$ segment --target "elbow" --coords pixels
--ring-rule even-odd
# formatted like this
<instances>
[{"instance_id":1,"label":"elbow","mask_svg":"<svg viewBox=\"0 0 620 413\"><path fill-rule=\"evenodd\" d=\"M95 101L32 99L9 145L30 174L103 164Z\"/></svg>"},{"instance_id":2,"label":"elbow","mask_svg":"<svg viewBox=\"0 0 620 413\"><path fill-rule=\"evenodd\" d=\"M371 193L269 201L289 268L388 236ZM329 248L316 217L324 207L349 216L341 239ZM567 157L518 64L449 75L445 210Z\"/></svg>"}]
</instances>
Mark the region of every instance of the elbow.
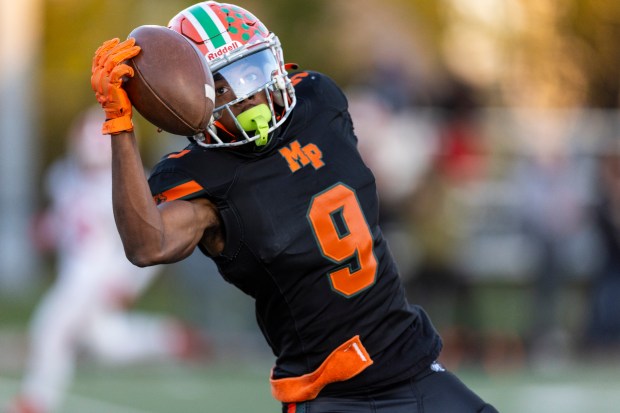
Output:
<instances>
[{"instance_id":1,"label":"elbow","mask_svg":"<svg viewBox=\"0 0 620 413\"><path fill-rule=\"evenodd\" d=\"M125 246L125 254L128 260L134 265L141 268L163 264L167 264L177 262L189 256L193 250L189 250L185 253L172 253L163 249L157 249L147 248L143 246L139 246L131 247Z\"/></svg>"},{"instance_id":2,"label":"elbow","mask_svg":"<svg viewBox=\"0 0 620 413\"><path fill-rule=\"evenodd\" d=\"M148 259L148 257L146 257L134 254L126 254L127 257L130 262L134 265L141 268L152 266L158 264L152 260Z\"/></svg>"},{"instance_id":3,"label":"elbow","mask_svg":"<svg viewBox=\"0 0 620 413\"><path fill-rule=\"evenodd\" d=\"M125 254L128 260L134 265L141 268L152 266L162 263L162 261L154 254L143 251L139 249L131 249L125 248Z\"/></svg>"},{"instance_id":4,"label":"elbow","mask_svg":"<svg viewBox=\"0 0 620 413\"><path fill-rule=\"evenodd\" d=\"M143 268L155 265L156 263L152 261L141 258L142 257L130 256L128 255L127 257L132 264L138 267Z\"/></svg>"}]
</instances>

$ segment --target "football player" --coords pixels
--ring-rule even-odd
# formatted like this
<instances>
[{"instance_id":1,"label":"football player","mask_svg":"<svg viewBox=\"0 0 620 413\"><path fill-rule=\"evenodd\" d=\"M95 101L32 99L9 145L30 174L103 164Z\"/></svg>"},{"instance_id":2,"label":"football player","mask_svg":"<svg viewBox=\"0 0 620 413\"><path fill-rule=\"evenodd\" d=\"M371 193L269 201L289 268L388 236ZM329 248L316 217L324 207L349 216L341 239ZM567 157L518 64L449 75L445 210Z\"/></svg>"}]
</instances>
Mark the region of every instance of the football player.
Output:
<instances>
[{"instance_id":1,"label":"football player","mask_svg":"<svg viewBox=\"0 0 620 413\"><path fill-rule=\"evenodd\" d=\"M132 39L106 41L94 56L92 86L108 118L102 129L112 136L114 205L118 228L130 260L141 267L182 260L198 248L216 263L222 276L255 299L257 321L277 360L270 376L272 395L283 404L283 412L491 412L496 411L438 363L442 342L423 309L407 302L396 266L378 223L378 202L374 176L361 159L343 91L327 76L310 70L289 75L278 37L250 12L235 5L207 1L190 6L173 17L168 26L191 40L206 58L215 80L215 107L208 132L189 137L191 142L183 151L165 156L146 180L132 127L130 103L119 78L132 75L132 69L121 62L141 52Z\"/></svg>"},{"instance_id":2,"label":"football player","mask_svg":"<svg viewBox=\"0 0 620 413\"><path fill-rule=\"evenodd\" d=\"M190 330L177 321L163 315L128 310L128 306L146 290L159 271L159 267L139 268L127 261L114 221L112 210L111 150L99 128L105 119L99 108L95 107L78 116L71 130L68 155L54 163L46 177L46 188L51 202L38 221L35 240L41 249L56 253L58 261L58 275L36 309L30 326L28 361L18 395L8 408L8 413L50 413L58 410L72 381L78 354L83 352L106 364L117 364L149 359L168 359L186 355Z\"/></svg>"}]
</instances>

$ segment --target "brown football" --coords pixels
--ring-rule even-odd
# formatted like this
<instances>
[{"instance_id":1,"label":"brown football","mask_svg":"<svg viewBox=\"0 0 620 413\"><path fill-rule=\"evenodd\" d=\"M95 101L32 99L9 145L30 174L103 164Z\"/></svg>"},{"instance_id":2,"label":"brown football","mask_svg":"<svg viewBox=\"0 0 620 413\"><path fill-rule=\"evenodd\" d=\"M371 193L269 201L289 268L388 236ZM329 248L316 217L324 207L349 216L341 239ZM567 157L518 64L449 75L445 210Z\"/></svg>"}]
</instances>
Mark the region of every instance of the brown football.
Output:
<instances>
[{"instance_id":1,"label":"brown football","mask_svg":"<svg viewBox=\"0 0 620 413\"><path fill-rule=\"evenodd\" d=\"M193 136L206 130L214 108L213 76L204 58L196 47L182 35L164 26L144 25L136 28L129 34L142 49L138 55L127 62L134 70L134 76L125 80L124 87L135 109L147 120L159 128L172 134L186 136Z\"/></svg>"}]
</instances>

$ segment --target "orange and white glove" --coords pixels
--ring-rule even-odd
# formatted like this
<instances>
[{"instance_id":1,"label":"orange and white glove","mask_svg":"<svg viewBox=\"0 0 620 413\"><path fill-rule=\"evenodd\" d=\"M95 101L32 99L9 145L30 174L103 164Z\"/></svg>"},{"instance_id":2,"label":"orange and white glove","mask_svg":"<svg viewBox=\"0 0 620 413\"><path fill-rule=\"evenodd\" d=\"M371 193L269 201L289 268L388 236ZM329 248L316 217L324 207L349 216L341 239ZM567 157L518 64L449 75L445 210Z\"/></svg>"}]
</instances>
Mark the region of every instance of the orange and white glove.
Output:
<instances>
[{"instance_id":1,"label":"orange and white glove","mask_svg":"<svg viewBox=\"0 0 620 413\"><path fill-rule=\"evenodd\" d=\"M97 50L93 59L92 68L91 85L97 100L107 116L102 128L102 133L112 135L133 130L132 115L132 105L125 91L122 87L123 77L132 77L135 73L130 66L122 62L137 55L141 51L140 47L135 45L135 39L131 38L121 42L116 38L104 42Z\"/></svg>"}]
</instances>

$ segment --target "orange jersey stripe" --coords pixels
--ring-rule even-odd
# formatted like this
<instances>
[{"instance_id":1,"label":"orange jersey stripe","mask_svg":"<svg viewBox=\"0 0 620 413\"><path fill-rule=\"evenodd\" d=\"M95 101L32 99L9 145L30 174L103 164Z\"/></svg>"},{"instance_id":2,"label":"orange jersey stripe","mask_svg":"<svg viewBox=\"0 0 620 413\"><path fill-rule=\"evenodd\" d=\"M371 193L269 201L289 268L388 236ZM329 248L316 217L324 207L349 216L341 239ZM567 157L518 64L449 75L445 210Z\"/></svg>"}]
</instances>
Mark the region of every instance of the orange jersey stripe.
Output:
<instances>
[{"instance_id":1,"label":"orange jersey stripe","mask_svg":"<svg viewBox=\"0 0 620 413\"><path fill-rule=\"evenodd\" d=\"M185 155L191 151L187 149L184 150L180 152L169 155L168 158L179 158Z\"/></svg>"},{"instance_id":2,"label":"orange jersey stripe","mask_svg":"<svg viewBox=\"0 0 620 413\"><path fill-rule=\"evenodd\" d=\"M154 196L154 198L158 204L165 202L174 200L182 198L194 193L198 192L203 190L203 187L199 184L196 181L192 180L172 188Z\"/></svg>"}]
</instances>

